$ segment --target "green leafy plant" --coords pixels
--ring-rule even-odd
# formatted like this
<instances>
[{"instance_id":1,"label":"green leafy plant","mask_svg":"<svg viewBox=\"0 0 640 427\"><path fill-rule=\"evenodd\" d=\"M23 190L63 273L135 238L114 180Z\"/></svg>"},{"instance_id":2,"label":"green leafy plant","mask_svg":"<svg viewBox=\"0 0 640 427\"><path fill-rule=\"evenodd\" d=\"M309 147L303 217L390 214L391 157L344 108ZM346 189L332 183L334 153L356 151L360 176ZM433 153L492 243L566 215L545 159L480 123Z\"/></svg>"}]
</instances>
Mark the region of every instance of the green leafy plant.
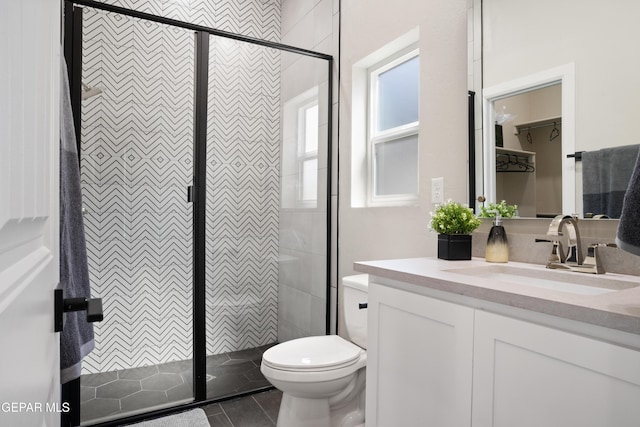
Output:
<instances>
[{"instance_id":1,"label":"green leafy plant","mask_svg":"<svg viewBox=\"0 0 640 427\"><path fill-rule=\"evenodd\" d=\"M518 207L517 205L508 205L504 199L501 202L497 204L493 202L488 203L486 206L482 206L480 209L479 217L490 218L495 218L495 212L498 212L502 218L510 218L515 216L517 211Z\"/></svg>"},{"instance_id":2,"label":"green leafy plant","mask_svg":"<svg viewBox=\"0 0 640 427\"><path fill-rule=\"evenodd\" d=\"M440 234L468 234L480 226L481 220L475 216L472 210L466 206L449 199L446 203L437 206L435 212L430 212L431 218L428 227Z\"/></svg>"}]
</instances>

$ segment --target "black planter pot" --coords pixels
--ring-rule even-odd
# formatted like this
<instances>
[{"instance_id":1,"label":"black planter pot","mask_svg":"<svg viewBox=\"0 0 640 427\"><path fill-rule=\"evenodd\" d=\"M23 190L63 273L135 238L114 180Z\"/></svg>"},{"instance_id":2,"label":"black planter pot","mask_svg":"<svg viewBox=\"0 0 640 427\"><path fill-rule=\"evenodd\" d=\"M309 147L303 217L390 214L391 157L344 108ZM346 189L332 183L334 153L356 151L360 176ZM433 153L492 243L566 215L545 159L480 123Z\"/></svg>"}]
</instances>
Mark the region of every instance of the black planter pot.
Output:
<instances>
[{"instance_id":1,"label":"black planter pot","mask_svg":"<svg viewBox=\"0 0 640 427\"><path fill-rule=\"evenodd\" d=\"M471 260L472 237L470 234L438 234L438 258L448 260Z\"/></svg>"}]
</instances>

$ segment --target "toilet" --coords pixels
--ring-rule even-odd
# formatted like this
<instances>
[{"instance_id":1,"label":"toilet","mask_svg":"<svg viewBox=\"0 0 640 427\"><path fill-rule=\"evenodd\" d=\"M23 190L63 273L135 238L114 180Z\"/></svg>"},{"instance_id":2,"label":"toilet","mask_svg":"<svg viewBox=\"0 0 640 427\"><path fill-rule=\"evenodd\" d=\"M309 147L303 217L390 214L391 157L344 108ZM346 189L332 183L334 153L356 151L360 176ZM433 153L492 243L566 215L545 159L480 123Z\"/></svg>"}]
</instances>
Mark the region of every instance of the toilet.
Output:
<instances>
[{"instance_id":1,"label":"toilet","mask_svg":"<svg viewBox=\"0 0 640 427\"><path fill-rule=\"evenodd\" d=\"M336 335L304 337L281 343L264 352L261 365L261 372L272 385L283 392L277 423L277 427L364 427L365 409L366 347L367 329L367 310L361 304L367 302L368 274L343 277L343 314L349 341Z\"/></svg>"}]
</instances>

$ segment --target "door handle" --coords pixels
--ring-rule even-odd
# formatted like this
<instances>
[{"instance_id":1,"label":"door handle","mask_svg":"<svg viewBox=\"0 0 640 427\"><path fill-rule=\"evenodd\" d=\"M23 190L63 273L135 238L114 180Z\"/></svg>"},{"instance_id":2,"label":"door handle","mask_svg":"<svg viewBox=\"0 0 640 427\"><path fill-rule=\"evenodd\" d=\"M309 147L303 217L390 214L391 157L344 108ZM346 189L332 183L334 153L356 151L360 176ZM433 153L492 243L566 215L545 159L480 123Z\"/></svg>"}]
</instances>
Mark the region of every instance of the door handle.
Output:
<instances>
[{"instance_id":1,"label":"door handle","mask_svg":"<svg viewBox=\"0 0 640 427\"><path fill-rule=\"evenodd\" d=\"M194 187L195 186L191 185L187 187L187 202L189 203L193 203L194 201Z\"/></svg>"},{"instance_id":2,"label":"door handle","mask_svg":"<svg viewBox=\"0 0 640 427\"><path fill-rule=\"evenodd\" d=\"M63 329L63 315L65 312L86 311L86 316L87 322L98 322L103 320L102 298L93 298L89 299L85 298L64 298L64 294L62 289L55 289L54 294L54 316L55 314L54 328L55 332L61 332Z\"/></svg>"}]
</instances>

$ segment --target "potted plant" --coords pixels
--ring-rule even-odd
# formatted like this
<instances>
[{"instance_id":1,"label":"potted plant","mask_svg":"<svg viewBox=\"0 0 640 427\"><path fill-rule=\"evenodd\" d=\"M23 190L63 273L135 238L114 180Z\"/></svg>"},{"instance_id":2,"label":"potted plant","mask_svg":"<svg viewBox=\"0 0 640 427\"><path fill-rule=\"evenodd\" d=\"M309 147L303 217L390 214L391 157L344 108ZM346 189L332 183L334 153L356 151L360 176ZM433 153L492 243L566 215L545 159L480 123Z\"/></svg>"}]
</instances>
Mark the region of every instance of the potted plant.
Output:
<instances>
[{"instance_id":1,"label":"potted plant","mask_svg":"<svg viewBox=\"0 0 640 427\"><path fill-rule=\"evenodd\" d=\"M452 200L449 200L445 203L437 206L435 212L430 213L431 217L429 228L438 233L438 258L449 260L471 260L471 232L480 226L481 220L475 216L472 210L468 207Z\"/></svg>"},{"instance_id":2,"label":"potted plant","mask_svg":"<svg viewBox=\"0 0 640 427\"><path fill-rule=\"evenodd\" d=\"M488 203L487 206L481 206L478 216L485 218L496 218L496 212L499 213L501 218L509 218L516 217L518 212L518 205L508 205L504 199L500 203L496 203L492 202Z\"/></svg>"}]
</instances>

